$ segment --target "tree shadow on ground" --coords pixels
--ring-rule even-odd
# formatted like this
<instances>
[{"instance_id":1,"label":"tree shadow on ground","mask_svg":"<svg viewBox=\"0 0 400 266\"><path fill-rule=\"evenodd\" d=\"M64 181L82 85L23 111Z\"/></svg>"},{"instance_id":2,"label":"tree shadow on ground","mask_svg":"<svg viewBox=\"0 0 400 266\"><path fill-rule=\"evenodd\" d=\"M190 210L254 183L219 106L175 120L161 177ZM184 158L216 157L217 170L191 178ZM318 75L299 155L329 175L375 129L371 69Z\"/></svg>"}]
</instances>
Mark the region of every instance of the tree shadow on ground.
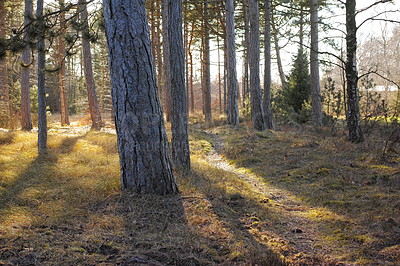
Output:
<instances>
[{"instance_id":1,"label":"tree shadow on ground","mask_svg":"<svg viewBox=\"0 0 400 266\"><path fill-rule=\"evenodd\" d=\"M400 231L399 210L396 206L400 203L400 198L396 195L398 190L394 185L397 173L393 168L383 166L373 162L365 162L365 155L369 150L363 146L348 143L345 139L329 137L317 132L312 134L291 132L259 132L243 129L219 128L207 135L215 142L219 137L227 144L223 147L216 147L232 164L251 175L255 175L274 193L265 193L267 197L279 203L291 202L300 206L290 206L294 217L296 212L302 212L309 217L310 222L317 225L318 232L331 246L336 245L334 255L350 261L378 262L387 261L396 262L396 248L400 244L399 239ZM386 169L386 173L377 169ZM391 249L395 252L390 253L387 249Z\"/></svg>"}]
</instances>

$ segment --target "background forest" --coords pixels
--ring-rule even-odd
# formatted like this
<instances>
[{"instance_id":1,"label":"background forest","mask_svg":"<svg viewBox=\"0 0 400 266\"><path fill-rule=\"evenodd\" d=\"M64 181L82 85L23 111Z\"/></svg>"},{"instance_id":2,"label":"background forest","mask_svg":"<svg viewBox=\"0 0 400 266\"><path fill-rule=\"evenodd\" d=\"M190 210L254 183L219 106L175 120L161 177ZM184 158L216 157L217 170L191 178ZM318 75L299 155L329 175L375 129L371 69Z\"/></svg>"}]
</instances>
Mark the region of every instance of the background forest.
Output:
<instances>
[{"instance_id":1,"label":"background forest","mask_svg":"<svg viewBox=\"0 0 400 266\"><path fill-rule=\"evenodd\" d=\"M163 0L114 0L90 1L0 0L0 264L21 265L137 265L141 264L156 265L316 265L379 264L396 265L400 263L400 45L399 2L383 0L368 1L304 0L203 0L199 1ZM140 139L148 132L155 132L158 138ZM140 65L133 82L131 65ZM140 20L142 4L147 19ZM132 25L125 25L124 17L131 19ZM140 75L143 66L147 75ZM149 146L138 148L143 143Z\"/></svg>"}]
</instances>

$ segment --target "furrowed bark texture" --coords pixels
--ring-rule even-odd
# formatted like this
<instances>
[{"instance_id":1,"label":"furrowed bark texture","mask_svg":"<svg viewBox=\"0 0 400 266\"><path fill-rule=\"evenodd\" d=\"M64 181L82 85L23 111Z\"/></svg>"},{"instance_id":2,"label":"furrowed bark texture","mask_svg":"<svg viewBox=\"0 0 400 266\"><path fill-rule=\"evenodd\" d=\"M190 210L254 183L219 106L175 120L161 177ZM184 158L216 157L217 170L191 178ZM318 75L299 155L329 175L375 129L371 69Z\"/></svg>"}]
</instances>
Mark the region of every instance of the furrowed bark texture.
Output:
<instances>
[{"instance_id":1,"label":"furrowed bark texture","mask_svg":"<svg viewBox=\"0 0 400 266\"><path fill-rule=\"evenodd\" d=\"M265 11L264 9L265 17L265 27L264 38L265 60L264 83L264 92L263 105L265 114L266 122L266 129L273 129L273 119L271 107L271 0L265 0L264 4Z\"/></svg>"},{"instance_id":2,"label":"furrowed bark texture","mask_svg":"<svg viewBox=\"0 0 400 266\"><path fill-rule=\"evenodd\" d=\"M167 138L164 125L163 116L159 100L153 60L145 10L145 0L103 0L109 56L115 123L117 132L120 163L122 188L131 190L139 194L158 194L162 195L178 193L178 189L173 174Z\"/></svg>"},{"instance_id":3,"label":"furrowed bark texture","mask_svg":"<svg viewBox=\"0 0 400 266\"><path fill-rule=\"evenodd\" d=\"M102 121L101 114L96 93L92 62L92 59L90 43L90 36L88 20L88 14L86 0L79 0L79 9L81 20L83 24L82 37L82 44L83 58L85 77L89 106L90 114L92 122L92 129L97 130L104 126Z\"/></svg>"},{"instance_id":4,"label":"furrowed bark texture","mask_svg":"<svg viewBox=\"0 0 400 266\"><path fill-rule=\"evenodd\" d=\"M25 0L24 26L26 31L24 39L27 43L25 48L22 51L22 59L21 66L22 64L21 73L21 124L22 130L28 131L32 130L31 104L30 106L30 75L31 53L31 49L28 43L31 36L28 32L29 30L29 26L31 22L33 6L33 0Z\"/></svg>"},{"instance_id":5,"label":"furrowed bark texture","mask_svg":"<svg viewBox=\"0 0 400 266\"><path fill-rule=\"evenodd\" d=\"M347 55L346 69L347 89L348 110L347 115L347 122L349 134L349 140L352 142L359 142L363 141L363 136L362 131L360 125L360 113L359 100L358 81L357 60L356 56L357 46L357 40L356 35L357 29L355 17L356 1L354 0L346 0L346 29L347 33L346 37Z\"/></svg>"},{"instance_id":6,"label":"furrowed bark texture","mask_svg":"<svg viewBox=\"0 0 400 266\"><path fill-rule=\"evenodd\" d=\"M168 32L169 43L174 45L169 45L170 52L169 54L170 58L169 58L171 70L171 81L172 119L171 123L172 137L172 155L175 165L181 168L190 169L190 153L188 137L188 121L187 100L185 84L184 53L182 31L182 0L172 0L174 1L169 1Z\"/></svg>"},{"instance_id":7,"label":"furrowed bark texture","mask_svg":"<svg viewBox=\"0 0 400 266\"><path fill-rule=\"evenodd\" d=\"M313 117L314 124L317 126L322 126L322 105L320 89L319 65L318 56L319 49L318 46L318 0L310 0L311 8L311 14L310 12L311 20L311 41L310 62L311 84L312 113Z\"/></svg>"},{"instance_id":8,"label":"furrowed bark texture","mask_svg":"<svg viewBox=\"0 0 400 266\"><path fill-rule=\"evenodd\" d=\"M45 46L44 33L39 33L37 46L38 50L38 57L37 61L38 69L38 127L38 153L41 154L45 153L47 149L47 128L46 105L46 101L45 78ZM37 3L36 17L40 23L43 23L42 19L43 15L43 0L38 0Z\"/></svg>"},{"instance_id":9,"label":"furrowed bark texture","mask_svg":"<svg viewBox=\"0 0 400 266\"><path fill-rule=\"evenodd\" d=\"M228 92L227 115L228 124L233 125L239 125L238 97L238 85L236 65L236 47L235 40L234 1L232 0L226 0L226 31L227 53L227 88Z\"/></svg>"},{"instance_id":10,"label":"furrowed bark texture","mask_svg":"<svg viewBox=\"0 0 400 266\"><path fill-rule=\"evenodd\" d=\"M262 98L260 80L260 45L259 12L259 5L258 0L249 0L250 30L249 56L250 72L250 96L251 108L252 128L258 130L263 130L266 128L265 119L262 103Z\"/></svg>"}]
</instances>

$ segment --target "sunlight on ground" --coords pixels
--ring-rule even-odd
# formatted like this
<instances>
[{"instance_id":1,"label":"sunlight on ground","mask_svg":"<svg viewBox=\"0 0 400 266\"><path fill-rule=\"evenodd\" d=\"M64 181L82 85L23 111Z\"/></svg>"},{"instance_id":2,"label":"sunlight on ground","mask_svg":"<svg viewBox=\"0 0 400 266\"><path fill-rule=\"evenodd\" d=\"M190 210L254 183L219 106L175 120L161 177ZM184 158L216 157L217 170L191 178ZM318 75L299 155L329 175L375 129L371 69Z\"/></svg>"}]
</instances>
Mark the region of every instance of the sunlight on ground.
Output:
<instances>
[{"instance_id":1,"label":"sunlight on ground","mask_svg":"<svg viewBox=\"0 0 400 266\"><path fill-rule=\"evenodd\" d=\"M0 262L19 258L14 264L26 264L34 258L38 262L74 264L120 264L145 259L148 263L194 265L225 263L279 265L283 262L296 264L351 263L364 264L382 262L383 258L394 263L399 262L398 224L400 196L396 186L396 166L367 162L360 159L365 150L359 153L353 148L344 147L339 157L340 142L318 141L319 136L279 131L256 132L243 127L233 128L223 126L205 130L197 129L191 131L192 171L188 173L176 173L182 195L168 197L138 196L120 192L119 165L115 135L103 132L87 132L76 127L73 134L63 132L66 128L57 128L49 134L49 151L46 156L37 158L35 133L16 132L0 134Z\"/></svg>"}]
</instances>

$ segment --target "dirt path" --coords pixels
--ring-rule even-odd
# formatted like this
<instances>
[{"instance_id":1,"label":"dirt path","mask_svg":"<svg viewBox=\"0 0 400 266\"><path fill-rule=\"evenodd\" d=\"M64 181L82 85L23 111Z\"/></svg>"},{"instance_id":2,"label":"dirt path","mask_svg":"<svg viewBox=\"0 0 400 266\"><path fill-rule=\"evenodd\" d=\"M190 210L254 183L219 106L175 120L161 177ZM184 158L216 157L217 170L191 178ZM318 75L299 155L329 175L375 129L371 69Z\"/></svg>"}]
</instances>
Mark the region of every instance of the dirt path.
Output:
<instances>
[{"instance_id":1,"label":"dirt path","mask_svg":"<svg viewBox=\"0 0 400 266\"><path fill-rule=\"evenodd\" d=\"M226 158L222 156L225 146L224 140L217 134L211 131L207 131L208 136L212 139L213 148L207 156L208 162L215 167L227 172L232 173L250 185L254 193L258 194L266 199L266 203L273 207L275 211L281 215L279 223L274 225L270 229L275 237L280 238L272 240L283 242L288 246L282 246L280 252L291 261L299 256L308 258L304 261L314 264L330 264L334 265L338 263L338 259L331 256L332 249L327 244L320 236L322 235L319 231L322 225L315 221L311 221L308 214L316 210L316 208L307 205L303 202L293 196L289 192L279 188L267 185L263 182L262 178L243 169L230 164Z\"/></svg>"}]
</instances>

